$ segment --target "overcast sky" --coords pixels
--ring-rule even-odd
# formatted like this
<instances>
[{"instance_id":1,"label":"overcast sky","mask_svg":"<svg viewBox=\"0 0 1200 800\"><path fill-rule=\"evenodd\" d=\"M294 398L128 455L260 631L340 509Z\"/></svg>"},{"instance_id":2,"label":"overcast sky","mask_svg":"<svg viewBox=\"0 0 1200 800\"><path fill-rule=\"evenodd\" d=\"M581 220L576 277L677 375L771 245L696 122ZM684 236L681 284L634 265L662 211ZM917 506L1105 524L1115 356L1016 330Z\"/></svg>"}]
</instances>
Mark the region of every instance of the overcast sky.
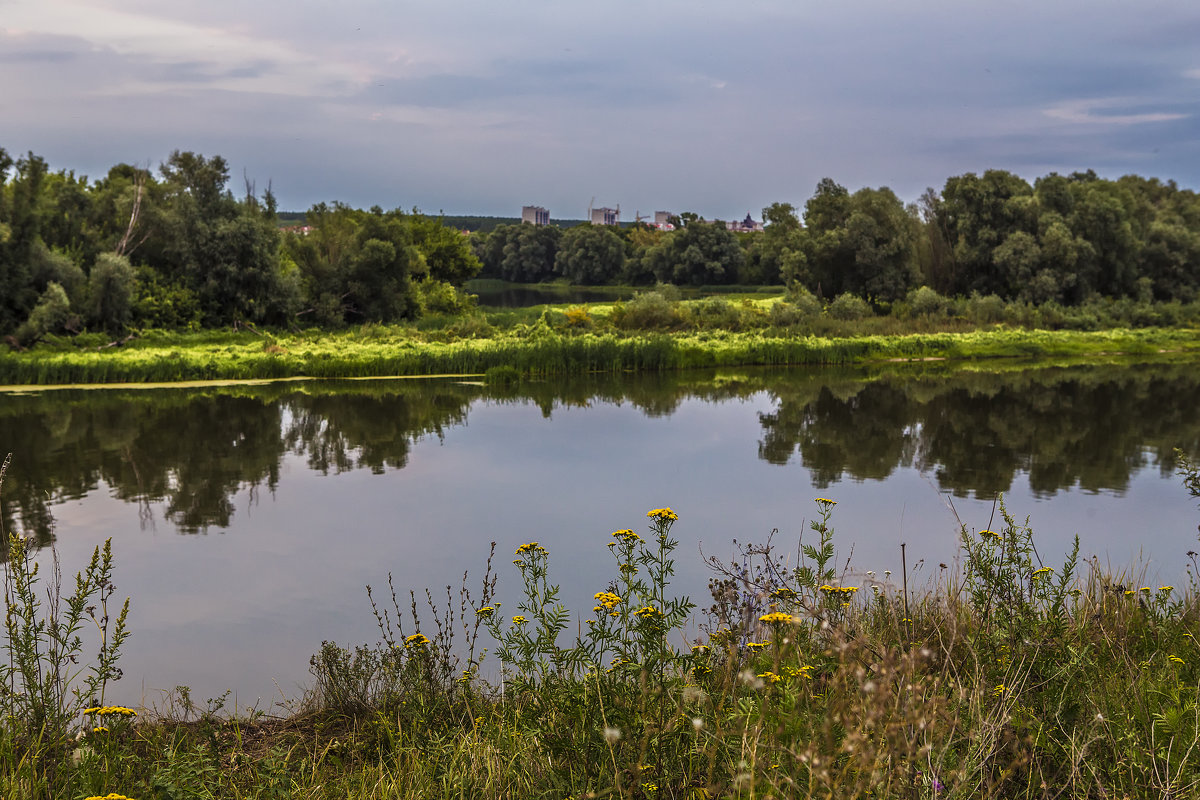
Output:
<instances>
[{"instance_id":1,"label":"overcast sky","mask_svg":"<svg viewBox=\"0 0 1200 800\"><path fill-rule=\"evenodd\" d=\"M340 3L266 0L0 0L0 145L14 155L31 150L58 168L100 177L116 162L157 165L175 148L226 157L241 192L243 171L262 189L271 181L282 208L302 210L320 201L516 217L522 204L546 205L554 218L580 218L590 203L621 207L623 220L660 209L731 219L781 200L803 205L823 176L850 187L888 185L907 201L952 175L1003 167L1026 177L1091 168L1109 178L1132 172L1200 188L1200 3L1190 0L1115 2L1100 0L837 0L680 1L474 0L344 0Z\"/></svg>"}]
</instances>

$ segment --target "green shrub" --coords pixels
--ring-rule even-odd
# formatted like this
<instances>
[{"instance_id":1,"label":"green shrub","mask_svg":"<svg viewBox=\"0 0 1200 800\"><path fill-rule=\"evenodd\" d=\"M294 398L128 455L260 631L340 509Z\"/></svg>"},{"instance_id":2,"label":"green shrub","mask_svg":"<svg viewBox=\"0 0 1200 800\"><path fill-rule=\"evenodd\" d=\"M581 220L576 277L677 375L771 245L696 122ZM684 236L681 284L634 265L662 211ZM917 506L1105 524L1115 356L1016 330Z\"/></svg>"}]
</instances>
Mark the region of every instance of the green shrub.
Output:
<instances>
[{"instance_id":1,"label":"green shrub","mask_svg":"<svg viewBox=\"0 0 1200 800\"><path fill-rule=\"evenodd\" d=\"M618 328L626 330L665 330L679 327L683 322L677 303L671 301L658 291L640 292L627 303L614 304L611 316L612 323Z\"/></svg>"},{"instance_id":2,"label":"green shrub","mask_svg":"<svg viewBox=\"0 0 1200 800\"><path fill-rule=\"evenodd\" d=\"M920 316L942 315L948 309L949 300L928 286L922 286L917 289L910 291L906 299L912 314Z\"/></svg>"},{"instance_id":3,"label":"green shrub","mask_svg":"<svg viewBox=\"0 0 1200 800\"><path fill-rule=\"evenodd\" d=\"M966 300L965 315L970 322L977 324L991 324L1004 321L1006 317L1006 310L1004 301L998 295L990 294L985 296L975 292Z\"/></svg>"},{"instance_id":4,"label":"green shrub","mask_svg":"<svg viewBox=\"0 0 1200 800\"><path fill-rule=\"evenodd\" d=\"M828 315L835 319L845 321L857 321L873 315L870 305L862 299L850 293L842 293L832 302L827 310Z\"/></svg>"}]
</instances>

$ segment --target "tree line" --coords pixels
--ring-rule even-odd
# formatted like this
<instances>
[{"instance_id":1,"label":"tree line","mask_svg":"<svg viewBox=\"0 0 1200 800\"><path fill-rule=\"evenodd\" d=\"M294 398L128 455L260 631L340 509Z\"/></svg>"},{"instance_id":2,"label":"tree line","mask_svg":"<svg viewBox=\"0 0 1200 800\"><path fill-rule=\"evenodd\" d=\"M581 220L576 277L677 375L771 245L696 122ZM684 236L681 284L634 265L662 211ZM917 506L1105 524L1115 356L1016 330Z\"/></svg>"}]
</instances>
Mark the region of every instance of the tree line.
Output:
<instances>
[{"instance_id":1,"label":"tree line","mask_svg":"<svg viewBox=\"0 0 1200 800\"><path fill-rule=\"evenodd\" d=\"M260 195L248 179L242 196L234 196L225 159L176 150L156 171L120 163L95 182L66 170L54 172L32 152L16 160L0 148L0 334L19 347L52 333L139 328L200 328L247 324L336 326L413 319L428 311L457 312L470 305L458 288L475 274L526 283L563 278L575 284L784 285L827 299L851 294L883 307L924 286L944 296L995 296L1007 301L1077 305L1097 296L1191 302L1200 289L1200 198L1172 182L1132 175L1109 181L1091 171L1043 176L1032 184L1003 169L955 176L907 206L887 187L850 190L824 178L802 208L780 201L763 209L763 233L735 233L694 213L679 214L677 230L664 232L639 223L628 227L500 225L466 236L440 218L399 210L355 209L340 203L314 205L304 216L305 232L284 228L270 186Z\"/></svg>"},{"instance_id":2,"label":"tree line","mask_svg":"<svg viewBox=\"0 0 1200 800\"><path fill-rule=\"evenodd\" d=\"M1061 175L1052 173L1031 183L1005 170L950 177L941 192L929 188L916 203L906 205L887 187L850 191L828 178L821 181L801 211L790 203L775 203L762 210L766 227L762 233L732 233L720 222L707 222L693 214L681 215L682 228L669 233L641 225L626 229L584 227L567 230L516 225L500 226L473 239L485 275L515 281L537 281L564 277L578 283L778 284L804 288L819 297L832 298L845 293L887 304L924 285L945 296L995 295L1006 301L1076 305L1097 296L1190 302L1200 288L1200 199L1195 192L1158 179L1128 175L1116 180L1101 179L1092 171Z\"/></svg>"},{"instance_id":3,"label":"tree line","mask_svg":"<svg viewBox=\"0 0 1200 800\"><path fill-rule=\"evenodd\" d=\"M231 192L229 169L223 157L176 151L155 172L123 163L95 182L66 170L52 172L43 159L31 153L16 160L0 148L0 333L14 346L25 346L50 333L137 328L195 329L236 325L338 325L417 318L425 309L451 310L464 302L455 288L475 274L480 266L464 235L414 211L356 210L342 204L318 204L305 215L312 232L304 236L281 229L272 188L260 194L248 179L242 197Z\"/></svg>"}]
</instances>

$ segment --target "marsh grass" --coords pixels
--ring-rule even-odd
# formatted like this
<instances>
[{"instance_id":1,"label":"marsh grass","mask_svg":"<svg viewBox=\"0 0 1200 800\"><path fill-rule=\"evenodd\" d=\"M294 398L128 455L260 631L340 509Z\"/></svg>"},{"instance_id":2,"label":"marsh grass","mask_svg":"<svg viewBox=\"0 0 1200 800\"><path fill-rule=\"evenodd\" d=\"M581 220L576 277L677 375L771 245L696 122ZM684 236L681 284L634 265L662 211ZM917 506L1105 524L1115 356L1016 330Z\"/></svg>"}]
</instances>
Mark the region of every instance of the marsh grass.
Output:
<instances>
[{"instance_id":1,"label":"marsh grass","mask_svg":"<svg viewBox=\"0 0 1200 800\"><path fill-rule=\"evenodd\" d=\"M10 690L0 725L0 798L86 797L115 792L134 798L618 797L623 798L811 797L846 798L1010 798L1191 797L1200 793L1200 616L1193 551L1187 587L1149 586L1071 553L1045 564L1030 529L1000 504L987 529L960 526L960 560L911 593L893 575L851 571L835 530L836 500L819 498L807 537L795 548L743 543L732 560L711 559L710 603L695 621L693 601L671 593L678 516L669 508L651 510L645 531L623 530L597 537L597 552L609 549L613 570L586 620L573 621L552 578L552 553L534 541L515 548L522 591L511 609L498 603L491 556L476 584L465 574L459 592L368 592L381 633L378 643L348 648L329 642L312 658L313 690L284 719L220 714L221 698L200 714L182 686L161 713L114 717L100 732L78 713L34 754L28 715ZM29 641L9 629L8 652L19 656ZM28 574L27 561L10 559L9 573ZM9 598L9 616L21 613L20 592Z\"/></svg>"},{"instance_id":2,"label":"marsh grass","mask_svg":"<svg viewBox=\"0 0 1200 800\"><path fill-rule=\"evenodd\" d=\"M826 306L810 294L730 294L682 300L674 286L659 286L624 301L430 313L409 326L368 324L353 329L259 332L214 330L186 333L146 330L115 348L95 334L49 338L27 352L0 352L0 384L48 384L263 379L303 376L320 378L445 374L480 374L497 367L510 367L529 377L599 372L658 371L717 366L843 364L892 359L1037 358L1108 353L1145 355L1165 351L1195 351L1200 343L1200 303L1139 304L1129 300L1099 300L1073 308L1005 303L994 297L945 298L921 291L884 309L857 298L840 298Z\"/></svg>"},{"instance_id":3,"label":"marsh grass","mask_svg":"<svg viewBox=\"0 0 1200 800\"><path fill-rule=\"evenodd\" d=\"M840 365L891 360L1026 358L1131 355L1144 357L1167 353L1194 354L1200 347L1200 332L1186 329L1124 329L1092 332L1031 330L998 328L985 331L839 336L800 335L767 328L735 332L720 328L674 332L575 330L546 311L532 323L478 337L458 333L442 341L409 329L372 326L354 332L281 334L266 343L249 335L207 336L195 342L176 334L148 335L123 349L98 352L61 344L21 353L0 353L0 384L64 384L264 379L292 377L335 378L404 375L480 375L496 367L515 369L524 376L552 376L633 371L648 372L727 366ZM710 303L720 315L723 307Z\"/></svg>"}]
</instances>

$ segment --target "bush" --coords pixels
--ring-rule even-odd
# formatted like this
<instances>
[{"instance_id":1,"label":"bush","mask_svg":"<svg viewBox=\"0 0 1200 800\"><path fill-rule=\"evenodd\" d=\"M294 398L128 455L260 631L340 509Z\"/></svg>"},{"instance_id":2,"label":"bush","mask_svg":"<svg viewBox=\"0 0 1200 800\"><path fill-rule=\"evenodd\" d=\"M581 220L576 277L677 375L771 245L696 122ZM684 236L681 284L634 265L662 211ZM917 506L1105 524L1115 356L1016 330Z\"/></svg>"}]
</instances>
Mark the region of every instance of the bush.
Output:
<instances>
[{"instance_id":1,"label":"bush","mask_svg":"<svg viewBox=\"0 0 1200 800\"><path fill-rule=\"evenodd\" d=\"M948 308L948 299L926 285L909 292L906 299L912 314L920 316L942 315Z\"/></svg>"},{"instance_id":2,"label":"bush","mask_svg":"<svg viewBox=\"0 0 1200 800\"><path fill-rule=\"evenodd\" d=\"M455 314L465 314L471 312L476 306L477 300L476 296L460 291L449 283L427 277L417 285L418 302L422 313Z\"/></svg>"},{"instance_id":3,"label":"bush","mask_svg":"<svg viewBox=\"0 0 1200 800\"><path fill-rule=\"evenodd\" d=\"M1004 301L996 294L981 295L976 292L972 294L966 302L965 314L969 321L976 324L988 324L997 323L1006 319L1006 309Z\"/></svg>"},{"instance_id":4,"label":"bush","mask_svg":"<svg viewBox=\"0 0 1200 800\"><path fill-rule=\"evenodd\" d=\"M830 305L828 309L829 316L835 319L846 321L854 321L863 319L872 315L871 307L861 298L849 293L842 293Z\"/></svg>"},{"instance_id":5,"label":"bush","mask_svg":"<svg viewBox=\"0 0 1200 800\"><path fill-rule=\"evenodd\" d=\"M721 329L734 331L741 330L744 326L742 313L739 308L724 298L712 297L693 302L688 308L693 324L700 328Z\"/></svg>"},{"instance_id":6,"label":"bush","mask_svg":"<svg viewBox=\"0 0 1200 800\"><path fill-rule=\"evenodd\" d=\"M820 315L822 311L820 301L808 291L802 288L796 292L789 292L785 299L770 306L768 316L770 324L776 327L789 327Z\"/></svg>"},{"instance_id":7,"label":"bush","mask_svg":"<svg viewBox=\"0 0 1200 800\"><path fill-rule=\"evenodd\" d=\"M683 322L676 303L673 303L657 291L641 292L627 303L614 305L612 315L613 324L619 328L629 330L664 330L680 326Z\"/></svg>"}]
</instances>

